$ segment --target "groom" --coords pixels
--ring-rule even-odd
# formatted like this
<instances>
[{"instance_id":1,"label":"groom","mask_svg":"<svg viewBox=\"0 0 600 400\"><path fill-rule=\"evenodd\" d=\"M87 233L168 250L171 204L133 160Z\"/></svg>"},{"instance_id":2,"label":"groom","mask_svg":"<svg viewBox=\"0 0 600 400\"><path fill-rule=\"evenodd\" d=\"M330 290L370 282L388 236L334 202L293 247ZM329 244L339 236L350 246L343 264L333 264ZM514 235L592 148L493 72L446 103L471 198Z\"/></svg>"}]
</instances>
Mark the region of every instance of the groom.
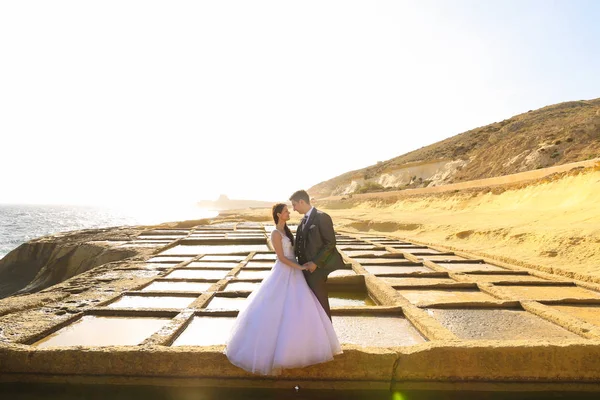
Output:
<instances>
[{"instance_id":1,"label":"groom","mask_svg":"<svg viewBox=\"0 0 600 400\"><path fill-rule=\"evenodd\" d=\"M294 211L305 215L297 229L294 250L299 263L307 267L309 271L304 271L305 278L309 286L331 320L331 315L326 285L326 281L329 273L344 266L342 258L336 247L336 240L331 217L327 214L311 206L308 193L303 190L299 190L290 197Z\"/></svg>"}]
</instances>

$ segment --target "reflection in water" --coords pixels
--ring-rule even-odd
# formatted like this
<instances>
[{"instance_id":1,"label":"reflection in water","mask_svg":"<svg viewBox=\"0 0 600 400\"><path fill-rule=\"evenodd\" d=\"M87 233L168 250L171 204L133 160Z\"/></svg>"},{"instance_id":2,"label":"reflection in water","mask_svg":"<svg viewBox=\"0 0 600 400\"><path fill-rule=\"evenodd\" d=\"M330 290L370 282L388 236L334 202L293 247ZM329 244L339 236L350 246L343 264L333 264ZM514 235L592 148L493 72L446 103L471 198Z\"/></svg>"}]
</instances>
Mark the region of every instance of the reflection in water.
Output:
<instances>
[{"instance_id":1,"label":"reflection in water","mask_svg":"<svg viewBox=\"0 0 600 400\"><path fill-rule=\"evenodd\" d=\"M65 346L99 346L122 345L137 345L157 331L171 319L165 318L159 318L141 317L137 318L125 317L115 317L85 316L71 324L50 335L34 344L34 346L40 347Z\"/></svg>"},{"instance_id":2,"label":"reflection in water","mask_svg":"<svg viewBox=\"0 0 600 400\"><path fill-rule=\"evenodd\" d=\"M184 267L191 268L201 268L224 269L231 269L237 266L240 263L234 262L224 262L204 261L194 261Z\"/></svg>"},{"instance_id":3,"label":"reflection in water","mask_svg":"<svg viewBox=\"0 0 600 400\"><path fill-rule=\"evenodd\" d=\"M165 276L165 278L173 278L196 279L222 279L231 271L226 269L220 270L194 270L178 269Z\"/></svg>"},{"instance_id":4,"label":"reflection in water","mask_svg":"<svg viewBox=\"0 0 600 400\"><path fill-rule=\"evenodd\" d=\"M255 282L232 282L228 283L224 290L227 291L253 291L259 287L261 283Z\"/></svg>"},{"instance_id":5,"label":"reflection in water","mask_svg":"<svg viewBox=\"0 0 600 400\"><path fill-rule=\"evenodd\" d=\"M188 346L186 345L197 346L224 345L236 317L218 317L196 316L179 337L175 341L171 346Z\"/></svg>"},{"instance_id":6,"label":"reflection in water","mask_svg":"<svg viewBox=\"0 0 600 400\"><path fill-rule=\"evenodd\" d=\"M210 302L206 308L212 310L237 310L242 311L247 305L248 301L246 297L214 297Z\"/></svg>"},{"instance_id":7,"label":"reflection in water","mask_svg":"<svg viewBox=\"0 0 600 400\"><path fill-rule=\"evenodd\" d=\"M214 284L209 282L190 282L168 281L155 281L141 291L164 291L187 292L202 292L207 290Z\"/></svg>"},{"instance_id":8,"label":"reflection in water","mask_svg":"<svg viewBox=\"0 0 600 400\"><path fill-rule=\"evenodd\" d=\"M371 306L376 305L374 301L364 292L347 292L329 291L329 302L331 307Z\"/></svg>"},{"instance_id":9,"label":"reflection in water","mask_svg":"<svg viewBox=\"0 0 600 400\"><path fill-rule=\"evenodd\" d=\"M274 261L255 261L253 260L248 262L245 266L245 268L272 268L274 264Z\"/></svg>"},{"instance_id":10,"label":"reflection in water","mask_svg":"<svg viewBox=\"0 0 600 400\"><path fill-rule=\"evenodd\" d=\"M245 259L247 257L244 255L206 255L208 256L204 256L200 259L203 261L232 261L239 262Z\"/></svg>"},{"instance_id":11,"label":"reflection in water","mask_svg":"<svg viewBox=\"0 0 600 400\"><path fill-rule=\"evenodd\" d=\"M239 279L263 279L267 277L271 272L271 270L253 270L249 269L247 270L242 270L235 276Z\"/></svg>"},{"instance_id":12,"label":"reflection in water","mask_svg":"<svg viewBox=\"0 0 600 400\"><path fill-rule=\"evenodd\" d=\"M147 262L154 263L169 263L173 262L178 263L184 262L192 259L193 257L192 256L186 257L168 257L160 256L158 257L154 257L148 260L147 261Z\"/></svg>"},{"instance_id":13,"label":"reflection in water","mask_svg":"<svg viewBox=\"0 0 600 400\"><path fill-rule=\"evenodd\" d=\"M268 261L275 261L276 259L276 254L274 253L258 253L260 254L255 254L252 259L252 260L263 261L267 260Z\"/></svg>"},{"instance_id":14,"label":"reflection in water","mask_svg":"<svg viewBox=\"0 0 600 400\"><path fill-rule=\"evenodd\" d=\"M109 308L154 308L158 309L177 308L185 308L194 301L198 297L152 296L128 296L126 295L115 302L108 305Z\"/></svg>"},{"instance_id":15,"label":"reflection in water","mask_svg":"<svg viewBox=\"0 0 600 400\"><path fill-rule=\"evenodd\" d=\"M189 255L212 254L243 253L246 253L254 251L269 251L269 248L263 244L258 244L254 245L178 245L159 254L162 255Z\"/></svg>"}]
</instances>

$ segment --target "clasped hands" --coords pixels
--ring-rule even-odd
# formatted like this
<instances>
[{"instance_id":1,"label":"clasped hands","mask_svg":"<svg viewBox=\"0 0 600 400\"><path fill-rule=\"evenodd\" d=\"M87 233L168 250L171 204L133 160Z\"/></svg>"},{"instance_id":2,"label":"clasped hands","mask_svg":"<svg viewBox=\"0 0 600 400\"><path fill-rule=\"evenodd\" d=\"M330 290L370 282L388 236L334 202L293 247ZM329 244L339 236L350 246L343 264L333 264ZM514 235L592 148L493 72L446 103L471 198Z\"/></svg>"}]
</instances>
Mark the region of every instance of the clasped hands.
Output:
<instances>
[{"instance_id":1,"label":"clasped hands","mask_svg":"<svg viewBox=\"0 0 600 400\"><path fill-rule=\"evenodd\" d=\"M307 270L312 273L313 272L316 270L317 266L314 262L310 261L312 262L308 262L304 264L303 263L303 267Z\"/></svg>"}]
</instances>

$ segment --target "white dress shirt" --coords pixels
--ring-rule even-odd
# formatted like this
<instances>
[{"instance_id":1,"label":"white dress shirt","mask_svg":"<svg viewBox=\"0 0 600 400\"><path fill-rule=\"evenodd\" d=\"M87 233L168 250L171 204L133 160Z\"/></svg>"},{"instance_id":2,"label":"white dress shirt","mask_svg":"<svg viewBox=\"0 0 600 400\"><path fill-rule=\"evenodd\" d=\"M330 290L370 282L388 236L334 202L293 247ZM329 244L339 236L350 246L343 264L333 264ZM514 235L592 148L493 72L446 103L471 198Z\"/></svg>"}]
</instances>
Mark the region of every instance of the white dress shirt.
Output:
<instances>
[{"instance_id":1,"label":"white dress shirt","mask_svg":"<svg viewBox=\"0 0 600 400\"><path fill-rule=\"evenodd\" d=\"M306 229L305 228L305 226L309 218L312 211L313 211L314 207L311 207L307 213L305 215L305 219L303 224L302 225L302 230Z\"/></svg>"}]
</instances>

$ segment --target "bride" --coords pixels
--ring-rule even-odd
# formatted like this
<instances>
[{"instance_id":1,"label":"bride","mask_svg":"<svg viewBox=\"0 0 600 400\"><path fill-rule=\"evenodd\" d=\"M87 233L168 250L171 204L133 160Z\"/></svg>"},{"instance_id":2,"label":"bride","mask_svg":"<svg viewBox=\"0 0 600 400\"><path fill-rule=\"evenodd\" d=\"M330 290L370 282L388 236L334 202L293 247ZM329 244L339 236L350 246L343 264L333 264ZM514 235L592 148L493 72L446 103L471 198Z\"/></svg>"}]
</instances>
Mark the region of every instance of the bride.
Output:
<instances>
[{"instance_id":1,"label":"bride","mask_svg":"<svg viewBox=\"0 0 600 400\"><path fill-rule=\"evenodd\" d=\"M297 263L294 255L293 244L294 237L286 223L291 218L286 204L281 203L273 206L272 213L276 228L271 234L271 240L277 256L276 261L269 275L249 297L247 307L239 313L231 332L225 352L231 363L249 372L266 375L277 375L284 369L303 367L332 360L333 356L342 352L331 321L308 285L302 272L305 268Z\"/></svg>"}]
</instances>

